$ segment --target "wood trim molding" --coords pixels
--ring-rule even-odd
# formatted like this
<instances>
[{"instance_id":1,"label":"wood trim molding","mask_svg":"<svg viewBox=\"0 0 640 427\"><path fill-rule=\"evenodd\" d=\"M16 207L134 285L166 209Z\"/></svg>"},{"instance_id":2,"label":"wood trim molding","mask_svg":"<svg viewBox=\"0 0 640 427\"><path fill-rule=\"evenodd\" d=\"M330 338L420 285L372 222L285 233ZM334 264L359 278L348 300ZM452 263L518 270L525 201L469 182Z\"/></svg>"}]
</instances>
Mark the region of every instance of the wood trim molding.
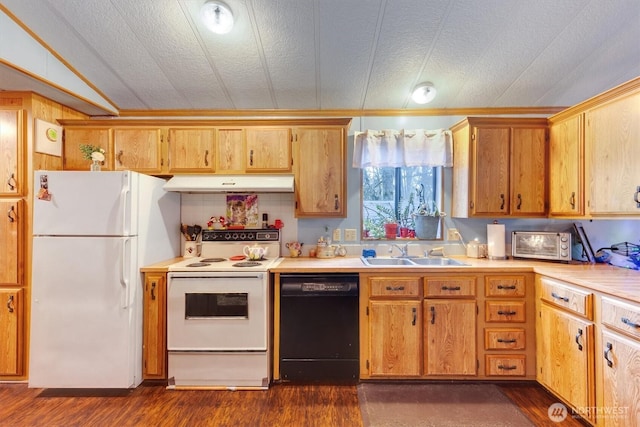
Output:
<instances>
[{"instance_id":1,"label":"wood trim molding","mask_svg":"<svg viewBox=\"0 0 640 427\"><path fill-rule=\"evenodd\" d=\"M160 117L152 119L139 119L111 118L105 117L105 118L58 120L58 123L63 126L96 126L100 127L109 126L140 126L163 127L190 126L216 127L261 126L286 126L290 127L301 126L333 126L346 127L350 125L352 119L350 117L346 118L309 118L287 119L217 119L213 118L209 119L177 119L174 117L164 119Z\"/></svg>"}]
</instances>

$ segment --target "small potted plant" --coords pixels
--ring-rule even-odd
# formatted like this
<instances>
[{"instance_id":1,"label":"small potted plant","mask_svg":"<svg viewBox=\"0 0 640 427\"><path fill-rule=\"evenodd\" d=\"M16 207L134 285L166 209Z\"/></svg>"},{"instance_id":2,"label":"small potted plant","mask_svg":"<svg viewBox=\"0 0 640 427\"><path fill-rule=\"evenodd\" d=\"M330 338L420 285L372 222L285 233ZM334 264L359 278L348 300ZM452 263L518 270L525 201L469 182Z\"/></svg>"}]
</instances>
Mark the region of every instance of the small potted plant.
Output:
<instances>
[{"instance_id":1,"label":"small potted plant","mask_svg":"<svg viewBox=\"0 0 640 427\"><path fill-rule=\"evenodd\" d=\"M420 239L436 239L438 235L438 231L440 226L441 220L447 213L440 212L435 202L431 201L427 204L423 203L420 204L417 211L413 214L415 223L415 230L416 236Z\"/></svg>"},{"instance_id":2,"label":"small potted plant","mask_svg":"<svg viewBox=\"0 0 640 427\"><path fill-rule=\"evenodd\" d=\"M103 163L105 159L105 150L101 147L85 144L79 146L84 158L92 161L90 168L91 171L100 171Z\"/></svg>"}]
</instances>

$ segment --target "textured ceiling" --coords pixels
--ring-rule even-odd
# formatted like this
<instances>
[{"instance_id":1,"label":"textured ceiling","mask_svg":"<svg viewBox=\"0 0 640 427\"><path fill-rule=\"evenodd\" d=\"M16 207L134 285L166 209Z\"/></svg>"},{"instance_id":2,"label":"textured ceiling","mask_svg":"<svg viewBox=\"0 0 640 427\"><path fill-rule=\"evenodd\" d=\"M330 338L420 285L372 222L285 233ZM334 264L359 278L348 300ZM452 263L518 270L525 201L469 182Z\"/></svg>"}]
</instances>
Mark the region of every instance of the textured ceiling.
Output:
<instances>
[{"instance_id":1,"label":"textured ceiling","mask_svg":"<svg viewBox=\"0 0 640 427\"><path fill-rule=\"evenodd\" d=\"M217 35L206 30L197 17L202 0L0 0L7 10L119 110L375 110L569 106L640 75L640 0L448 0L226 0L236 18L236 27L227 35ZM410 100L410 89L422 81L434 82L439 94L432 103L421 107ZM28 80L6 76L0 82L0 90L24 90Z\"/></svg>"}]
</instances>

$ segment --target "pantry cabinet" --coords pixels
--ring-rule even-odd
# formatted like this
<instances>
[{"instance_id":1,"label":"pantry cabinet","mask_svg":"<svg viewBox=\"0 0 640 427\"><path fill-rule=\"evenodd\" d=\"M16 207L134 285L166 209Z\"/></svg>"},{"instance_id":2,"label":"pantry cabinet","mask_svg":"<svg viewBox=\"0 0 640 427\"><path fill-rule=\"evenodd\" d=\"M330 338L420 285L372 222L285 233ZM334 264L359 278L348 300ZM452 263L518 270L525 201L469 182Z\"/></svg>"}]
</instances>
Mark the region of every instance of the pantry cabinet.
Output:
<instances>
[{"instance_id":1,"label":"pantry cabinet","mask_svg":"<svg viewBox=\"0 0 640 427\"><path fill-rule=\"evenodd\" d=\"M453 126L454 150L452 217L538 217L546 215L547 202L546 183L547 150L548 132L546 119L476 118L470 117Z\"/></svg>"},{"instance_id":2,"label":"pantry cabinet","mask_svg":"<svg viewBox=\"0 0 640 427\"><path fill-rule=\"evenodd\" d=\"M347 213L346 198L346 125L338 127L310 128L297 128L293 130L294 149L293 154L296 195L295 217L346 217Z\"/></svg>"},{"instance_id":3,"label":"pantry cabinet","mask_svg":"<svg viewBox=\"0 0 640 427\"><path fill-rule=\"evenodd\" d=\"M24 290L20 288L11 288L1 287L0 292L0 343L2 344L0 354L0 379L23 375L24 366L23 345L24 336L23 325Z\"/></svg>"},{"instance_id":4,"label":"pantry cabinet","mask_svg":"<svg viewBox=\"0 0 640 427\"><path fill-rule=\"evenodd\" d=\"M537 380L573 408L583 408L595 406L594 343L593 296L591 292L585 291L564 282L538 276L535 284L538 297L538 317L536 326L537 340L537 361L538 367Z\"/></svg>"},{"instance_id":5,"label":"pantry cabinet","mask_svg":"<svg viewBox=\"0 0 640 427\"><path fill-rule=\"evenodd\" d=\"M166 273L160 272L145 272L144 277L143 310L143 379L165 379L167 376L167 353L166 330L166 298L167 288Z\"/></svg>"},{"instance_id":6,"label":"pantry cabinet","mask_svg":"<svg viewBox=\"0 0 640 427\"><path fill-rule=\"evenodd\" d=\"M367 308L369 320L368 336L370 345L367 357L370 377L415 377L421 375L421 329L422 303L420 299L420 277L371 277L367 282L370 298Z\"/></svg>"},{"instance_id":7,"label":"pantry cabinet","mask_svg":"<svg viewBox=\"0 0 640 427\"><path fill-rule=\"evenodd\" d=\"M640 157L640 120L640 86L633 91L623 94L588 110L585 114L586 125L585 132L585 143L588 156L588 165L589 213L594 216L640 215L640 169L637 164Z\"/></svg>"},{"instance_id":8,"label":"pantry cabinet","mask_svg":"<svg viewBox=\"0 0 640 427\"><path fill-rule=\"evenodd\" d=\"M0 110L0 152L2 155L2 166L0 169L0 196L14 196L20 194L22 190L23 180L21 173L23 145L22 142L23 112L20 110Z\"/></svg>"},{"instance_id":9,"label":"pantry cabinet","mask_svg":"<svg viewBox=\"0 0 640 427\"><path fill-rule=\"evenodd\" d=\"M583 129L584 115L579 113L565 117L559 115L549 120L550 125L549 160L549 215L559 217L584 216L584 134Z\"/></svg>"},{"instance_id":10,"label":"pantry cabinet","mask_svg":"<svg viewBox=\"0 0 640 427\"><path fill-rule=\"evenodd\" d=\"M0 221L0 245L3 249L3 253L0 259L0 285L23 285L24 252L23 247L25 243L23 236L26 219L25 217L24 200L15 198L0 198L0 210L3 214Z\"/></svg>"},{"instance_id":11,"label":"pantry cabinet","mask_svg":"<svg viewBox=\"0 0 640 427\"><path fill-rule=\"evenodd\" d=\"M116 127L113 129L114 147L114 170L131 170L143 173L152 174L159 174L163 173L164 162L162 155L163 131L158 127L149 127Z\"/></svg>"},{"instance_id":12,"label":"pantry cabinet","mask_svg":"<svg viewBox=\"0 0 640 427\"><path fill-rule=\"evenodd\" d=\"M214 173L216 163L215 154L215 128L211 127L170 127L167 132L167 137L168 163L167 172L171 174L178 173Z\"/></svg>"},{"instance_id":13,"label":"pantry cabinet","mask_svg":"<svg viewBox=\"0 0 640 427\"><path fill-rule=\"evenodd\" d=\"M98 147L105 150L105 159L102 163L101 170L113 170L113 131L108 127L69 127L64 129L63 160L63 170L89 171L92 161L84 158L80 146L87 145Z\"/></svg>"}]
</instances>

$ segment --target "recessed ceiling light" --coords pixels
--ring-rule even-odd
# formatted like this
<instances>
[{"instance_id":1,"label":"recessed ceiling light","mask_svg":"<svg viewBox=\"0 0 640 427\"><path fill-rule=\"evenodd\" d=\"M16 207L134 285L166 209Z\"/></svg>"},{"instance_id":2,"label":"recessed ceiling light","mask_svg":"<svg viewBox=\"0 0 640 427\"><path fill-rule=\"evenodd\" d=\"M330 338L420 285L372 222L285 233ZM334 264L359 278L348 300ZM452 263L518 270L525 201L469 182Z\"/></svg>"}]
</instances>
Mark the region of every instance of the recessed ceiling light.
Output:
<instances>
[{"instance_id":1,"label":"recessed ceiling light","mask_svg":"<svg viewBox=\"0 0 640 427\"><path fill-rule=\"evenodd\" d=\"M437 92L434 85L430 82L426 82L418 85L413 91L412 96L413 101L419 104L425 104L431 102L435 97Z\"/></svg>"},{"instance_id":2,"label":"recessed ceiling light","mask_svg":"<svg viewBox=\"0 0 640 427\"><path fill-rule=\"evenodd\" d=\"M201 8L200 14L202 21L209 30L218 34L226 34L232 30L234 23L234 18L231 10L225 3L218 1L207 1Z\"/></svg>"}]
</instances>

